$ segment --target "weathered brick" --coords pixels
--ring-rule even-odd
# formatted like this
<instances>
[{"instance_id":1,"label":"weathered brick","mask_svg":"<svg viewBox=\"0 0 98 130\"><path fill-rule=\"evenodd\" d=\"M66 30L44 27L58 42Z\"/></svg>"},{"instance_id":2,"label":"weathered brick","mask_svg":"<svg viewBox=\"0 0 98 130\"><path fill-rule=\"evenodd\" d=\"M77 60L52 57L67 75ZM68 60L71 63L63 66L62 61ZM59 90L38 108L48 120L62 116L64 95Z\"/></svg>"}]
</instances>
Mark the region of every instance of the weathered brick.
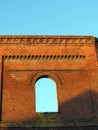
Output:
<instances>
[{"instance_id":1,"label":"weathered brick","mask_svg":"<svg viewBox=\"0 0 98 130\"><path fill-rule=\"evenodd\" d=\"M89 36L0 36L0 67L1 79L0 83L1 87L1 121L0 126L40 126L43 124L42 126L46 123L46 126L64 126L68 125L70 126L81 125L85 126L86 125L96 126L98 121L98 74L97 51L97 42L95 37ZM56 82L57 88L58 107L59 111L58 113L47 113L45 116L44 113L40 114L35 111L36 106L35 97L36 97L35 92L35 84L38 78L43 77L41 76L46 76L53 79Z\"/></svg>"}]
</instances>

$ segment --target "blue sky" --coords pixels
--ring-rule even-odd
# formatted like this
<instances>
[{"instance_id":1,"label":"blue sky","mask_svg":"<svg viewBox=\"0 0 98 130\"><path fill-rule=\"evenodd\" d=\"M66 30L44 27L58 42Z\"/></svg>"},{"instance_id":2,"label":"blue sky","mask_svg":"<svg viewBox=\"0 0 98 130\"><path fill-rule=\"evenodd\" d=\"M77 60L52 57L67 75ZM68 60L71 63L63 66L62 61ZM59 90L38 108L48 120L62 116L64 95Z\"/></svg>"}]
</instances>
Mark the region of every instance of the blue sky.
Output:
<instances>
[{"instance_id":1,"label":"blue sky","mask_svg":"<svg viewBox=\"0 0 98 130\"><path fill-rule=\"evenodd\" d=\"M92 35L98 37L98 0L0 0L0 35ZM44 81L43 85L44 87L48 86L48 81ZM56 111L57 109L57 104L55 104L55 108L52 107L51 110ZM56 88L54 86L52 90L52 87L51 90L55 93L54 89ZM43 111L45 110L40 110L37 107L37 111ZM45 87L44 90L43 95L45 95ZM41 94L41 90L40 89L39 95ZM46 91L48 91L49 93L48 87ZM52 93L50 97L53 97Z\"/></svg>"},{"instance_id":2,"label":"blue sky","mask_svg":"<svg viewBox=\"0 0 98 130\"><path fill-rule=\"evenodd\" d=\"M53 79L47 78L41 78L36 82L35 86L36 100L36 112L58 112L58 108L57 93L57 87L55 81L51 80Z\"/></svg>"},{"instance_id":3,"label":"blue sky","mask_svg":"<svg viewBox=\"0 0 98 130\"><path fill-rule=\"evenodd\" d=\"M98 21L98 16L97 18L98 8L98 0L0 0L0 35L92 35L97 37L98 35L97 31L98 29L98 25L97 27Z\"/></svg>"}]
</instances>

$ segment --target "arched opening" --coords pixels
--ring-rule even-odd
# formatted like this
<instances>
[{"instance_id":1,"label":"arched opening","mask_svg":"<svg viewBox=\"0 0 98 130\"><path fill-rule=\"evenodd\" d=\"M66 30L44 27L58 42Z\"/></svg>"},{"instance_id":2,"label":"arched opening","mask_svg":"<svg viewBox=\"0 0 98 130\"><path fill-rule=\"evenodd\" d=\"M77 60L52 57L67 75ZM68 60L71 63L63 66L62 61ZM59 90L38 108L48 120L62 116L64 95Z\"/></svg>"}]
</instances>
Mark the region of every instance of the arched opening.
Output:
<instances>
[{"instance_id":1,"label":"arched opening","mask_svg":"<svg viewBox=\"0 0 98 130\"><path fill-rule=\"evenodd\" d=\"M58 112L58 105L57 94L57 90L56 83L50 78L46 76L42 77L41 77L36 81L35 86L36 101L36 112Z\"/></svg>"}]
</instances>

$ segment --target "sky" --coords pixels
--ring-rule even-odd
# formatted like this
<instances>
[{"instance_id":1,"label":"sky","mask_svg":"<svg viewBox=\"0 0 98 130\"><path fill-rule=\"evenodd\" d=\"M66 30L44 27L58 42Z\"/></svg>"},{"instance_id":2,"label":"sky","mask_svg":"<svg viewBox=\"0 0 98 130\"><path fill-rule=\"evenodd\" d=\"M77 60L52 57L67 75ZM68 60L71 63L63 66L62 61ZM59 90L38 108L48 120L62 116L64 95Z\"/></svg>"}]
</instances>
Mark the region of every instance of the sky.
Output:
<instances>
[{"instance_id":1,"label":"sky","mask_svg":"<svg viewBox=\"0 0 98 130\"><path fill-rule=\"evenodd\" d=\"M98 12L98 0L0 0L0 35L92 35L98 37L98 33L97 32L98 28L97 23L98 25L98 16L97 18Z\"/></svg>"},{"instance_id":2,"label":"sky","mask_svg":"<svg viewBox=\"0 0 98 130\"><path fill-rule=\"evenodd\" d=\"M55 81L51 80L53 79L47 78L43 77L45 78L41 78L36 82L35 86L36 100L36 112L58 112L58 107L57 92L57 87Z\"/></svg>"},{"instance_id":3,"label":"sky","mask_svg":"<svg viewBox=\"0 0 98 130\"><path fill-rule=\"evenodd\" d=\"M0 35L91 35L97 37L98 37L98 0L0 0ZM56 92L55 87L56 89L56 84L53 82L46 79L42 79L42 81L38 81L37 89L38 88L42 88L39 86L41 86L45 87L40 90L35 90L40 92L36 95L38 96L39 94L39 98L38 100L38 97L36 97L38 101L36 105L36 106L40 106L35 111L48 111L48 109L51 111L57 111L58 108L56 98ZM43 100L43 94L44 96L48 90L48 95L50 90L48 86L50 81L51 82L52 82L50 86L51 87L51 97L55 100L53 103L55 102L55 106L51 105L50 103L51 109L47 104L47 108L44 110L44 106L42 110L41 104L43 107ZM52 94L53 91L54 94ZM42 102L41 103L40 98ZM55 95L54 97L52 96ZM51 98L48 96L47 97Z\"/></svg>"}]
</instances>

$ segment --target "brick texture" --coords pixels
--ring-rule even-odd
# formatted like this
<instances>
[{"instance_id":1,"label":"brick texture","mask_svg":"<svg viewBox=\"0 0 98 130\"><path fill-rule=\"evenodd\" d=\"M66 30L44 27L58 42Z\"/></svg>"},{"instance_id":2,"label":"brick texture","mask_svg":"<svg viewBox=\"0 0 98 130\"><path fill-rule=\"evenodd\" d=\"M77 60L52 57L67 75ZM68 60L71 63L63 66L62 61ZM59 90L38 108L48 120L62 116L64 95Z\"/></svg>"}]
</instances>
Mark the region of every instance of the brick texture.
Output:
<instances>
[{"instance_id":1,"label":"brick texture","mask_svg":"<svg viewBox=\"0 0 98 130\"><path fill-rule=\"evenodd\" d=\"M78 126L97 126L98 122L98 71L97 54L98 50L97 43L97 39L92 36L0 36L0 71L1 75L0 86L1 91L0 92L0 108L1 106L0 113L1 113L0 117L1 119L0 126L12 127L25 126L43 127ZM36 113L35 108L36 110L35 93L35 84L37 80L42 76L46 76L53 79L56 82L57 88L58 110L59 109L58 113Z\"/></svg>"}]
</instances>

